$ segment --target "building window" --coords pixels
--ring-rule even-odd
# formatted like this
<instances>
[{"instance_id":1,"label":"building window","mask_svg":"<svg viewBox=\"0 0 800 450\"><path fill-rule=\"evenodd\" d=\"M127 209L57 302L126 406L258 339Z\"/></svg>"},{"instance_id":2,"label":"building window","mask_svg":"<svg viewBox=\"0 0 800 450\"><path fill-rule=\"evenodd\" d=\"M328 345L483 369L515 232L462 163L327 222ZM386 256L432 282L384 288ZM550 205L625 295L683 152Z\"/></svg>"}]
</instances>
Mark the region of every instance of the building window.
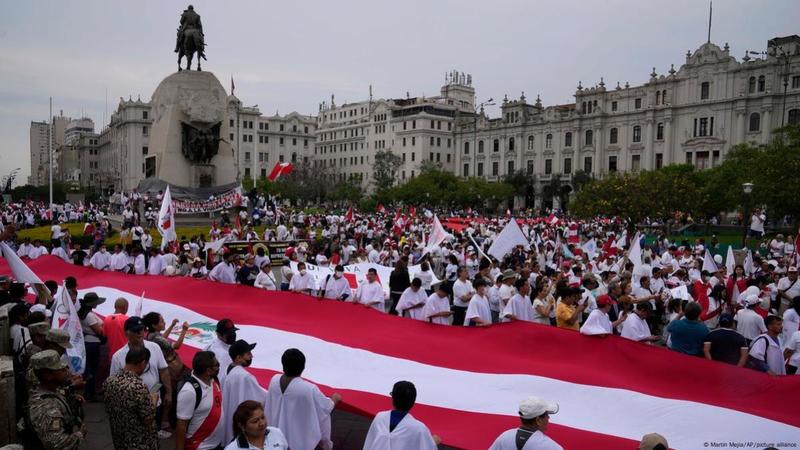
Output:
<instances>
[{"instance_id":1,"label":"building window","mask_svg":"<svg viewBox=\"0 0 800 450\"><path fill-rule=\"evenodd\" d=\"M292 163L296 163L297 161L297 155L294 151L291 156L291 161Z\"/></svg>"},{"instance_id":2,"label":"building window","mask_svg":"<svg viewBox=\"0 0 800 450\"><path fill-rule=\"evenodd\" d=\"M610 155L608 161L608 170L611 174L611 172L616 172L617 170L617 156L615 155Z\"/></svg>"},{"instance_id":3,"label":"building window","mask_svg":"<svg viewBox=\"0 0 800 450\"><path fill-rule=\"evenodd\" d=\"M640 164L641 156L637 154L638 155L632 155L631 158L631 170L635 172L639 171L640 169Z\"/></svg>"},{"instance_id":4,"label":"building window","mask_svg":"<svg viewBox=\"0 0 800 450\"><path fill-rule=\"evenodd\" d=\"M666 100L667 92L666 90L662 90L662 104L666 105Z\"/></svg>"},{"instance_id":5,"label":"building window","mask_svg":"<svg viewBox=\"0 0 800 450\"><path fill-rule=\"evenodd\" d=\"M792 89L796 89L800 88L800 75L798 75L792 77L791 86Z\"/></svg>"},{"instance_id":6,"label":"building window","mask_svg":"<svg viewBox=\"0 0 800 450\"><path fill-rule=\"evenodd\" d=\"M788 115L787 122L789 125L793 125L800 124L800 109L791 109L793 110L789 110Z\"/></svg>"},{"instance_id":7,"label":"building window","mask_svg":"<svg viewBox=\"0 0 800 450\"><path fill-rule=\"evenodd\" d=\"M641 127L637 125L633 127L633 136L632 141L636 143L641 142Z\"/></svg>"},{"instance_id":8,"label":"building window","mask_svg":"<svg viewBox=\"0 0 800 450\"><path fill-rule=\"evenodd\" d=\"M449 164L451 161L451 156L448 152L448 154L446 154L446 162Z\"/></svg>"},{"instance_id":9,"label":"building window","mask_svg":"<svg viewBox=\"0 0 800 450\"><path fill-rule=\"evenodd\" d=\"M285 138L281 137L279 139L279 145L283 146L284 144L284 139Z\"/></svg>"},{"instance_id":10,"label":"building window","mask_svg":"<svg viewBox=\"0 0 800 450\"><path fill-rule=\"evenodd\" d=\"M513 160L509 160L508 162L507 160L507 174L509 174L509 175L514 173L514 162Z\"/></svg>"},{"instance_id":11,"label":"building window","mask_svg":"<svg viewBox=\"0 0 800 450\"><path fill-rule=\"evenodd\" d=\"M142 147L142 152L143 156L147 156L149 151L149 147L145 146Z\"/></svg>"},{"instance_id":12,"label":"building window","mask_svg":"<svg viewBox=\"0 0 800 450\"><path fill-rule=\"evenodd\" d=\"M284 130L284 124L280 124L279 129L279 131L283 132Z\"/></svg>"},{"instance_id":13,"label":"building window","mask_svg":"<svg viewBox=\"0 0 800 450\"><path fill-rule=\"evenodd\" d=\"M149 131L147 126L143 126L142 129L143 136L144 135L148 135L148 131Z\"/></svg>"},{"instance_id":14,"label":"building window","mask_svg":"<svg viewBox=\"0 0 800 450\"><path fill-rule=\"evenodd\" d=\"M565 147L571 147L572 145L572 134L571 132L567 132L565 135L565 140L564 138L565 143Z\"/></svg>"},{"instance_id":15,"label":"building window","mask_svg":"<svg viewBox=\"0 0 800 450\"><path fill-rule=\"evenodd\" d=\"M469 154L469 149L470 147L469 142L465 142L464 145L464 154Z\"/></svg>"},{"instance_id":16,"label":"building window","mask_svg":"<svg viewBox=\"0 0 800 450\"><path fill-rule=\"evenodd\" d=\"M592 158L591 156L587 156L585 157L584 158L584 164L583 171L587 174L593 173L592 172Z\"/></svg>"},{"instance_id":17,"label":"building window","mask_svg":"<svg viewBox=\"0 0 800 450\"><path fill-rule=\"evenodd\" d=\"M758 77L758 92L764 92L765 90L765 77L766 76L762 75Z\"/></svg>"},{"instance_id":18,"label":"building window","mask_svg":"<svg viewBox=\"0 0 800 450\"><path fill-rule=\"evenodd\" d=\"M585 145L588 146L589 146L593 145L593 131L591 130L586 130L585 133Z\"/></svg>"},{"instance_id":19,"label":"building window","mask_svg":"<svg viewBox=\"0 0 800 450\"><path fill-rule=\"evenodd\" d=\"M534 136L529 136L528 139L528 144L527 149L529 150L533 150L534 148Z\"/></svg>"},{"instance_id":20,"label":"building window","mask_svg":"<svg viewBox=\"0 0 800 450\"><path fill-rule=\"evenodd\" d=\"M635 109L641 109L642 105L642 99L640 98L636 98L635 101Z\"/></svg>"},{"instance_id":21,"label":"building window","mask_svg":"<svg viewBox=\"0 0 800 450\"><path fill-rule=\"evenodd\" d=\"M406 138L402 138L402 146L405 147L406 145Z\"/></svg>"},{"instance_id":22,"label":"building window","mask_svg":"<svg viewBox=\"0 0 800 450\"><path fill-rule=\"evenodd\" d=\"M546 136L546 140L545 147L548 149L552 148L552 134L547 134Z\"/></svg>"},{"instance_id":23,"label":"building window","mask_svg":"<svg viewBox=\"0 0 800 450\"><path fill-rule=\"evenodd\" d=\"M663 154L661 153L656 153L655 166L656 169L659 169L663 167Z\"/></svg>"},{"instance_id":24,"label":"building window","mask_svg":"<svg viewBox=\"0 0 800 450\"><path fill-rule=\"evenodd\" d=\"M250 168L245 168L245 172L244 176L247 178L250 178Z\"/></svg>"},{"instance_id":25,"label":"building window","mask_svg":"<svg viewBox=\"0 0 800 450\"><path fill-rule=\"evenodd\" d=\"M498 176L499 172L499 162L496 162L496 161L492 163L492 176Z\"/></svg>"},{"instance_id":26,"label":"building window","mask_svg":"<svg viewBox=\"0 0 800 450\"><path fill-rule=\"evenodd\" d=\"M552 174L552 159L546 159L545 162L545 175L548 175Z\"/></svg>"},{"instance_id":27,"label":"building window","mask_svg":"<svg viewBox=\"0 0 800 450\"><path fill-rule=\"evenodd\" d=\"M617 144L618 142L618 129L616 128L611 128L609 134L609 143L612 144Z\"/></svg>"},{"instance_id":28,"label":"building window","mask_svg":"<svg viewBox=\"0 0 800 450\"><path fill-rule=\"evenodd\" d=\"M477 176L479 176L479 177L484 175L484 164L481 162L480 161L477 165Z\"/></svg>"},{"instance_id":29,"label":"building window","mask_svg":"<svg viewBox=\"0 0 800 450\"><path fill-rule=\"evenodd\" d=\"M482 140L478 142L478 153L484 153L484 140L483 142Z\"/></svg>"},{"instance_id":30,"label":"building window","mask_svg":"<svg viewBox=\"0 0 800 450\"><path fill-rule=\"evenodd\" d=\"M248 162L250 161L251 157L251 156L250 152L245 152L245 161Z\"/></svg>"},{"instance_id":31,"label":"building window","mask_svg":"<svg viewBox=\"0 0 800 450\"><path fill-rule=\"evenodd\" d=\"M618 109L618 102L616 101L612 101L611 106L611 108L612 112L616 112Z\"/></svg>"},{"instance_id":32,"label":"building window","mask_svg":"<svg viewBox=\"0 0 800 450\"><path fill-rule=\"evenodd\" d=\"M701 85L701 89L700 96L701 100L705 100L710 98L710 83L708 82L702 82Z\"/></svg>"},{"instance_id":33,"label":"building window","mask_svg":"<svg viewBox=\"0 0 800 450\"><path fill-rule=\"evenodd\" d=\"M415 146L415 137L412 136L411 145L411 146Z\"/></svg>"},{"instance_id":34,"label":"building window","mask_svg":"<svg viewBox=\"0 0 800 450\"><path fill-rule=\"evenodd\" d=\"M702 137L708 135L708 118L700 118L699 121L699 126L698 135Z\"/></svg>"},{"instance_id":35,"label":"building window","mask_svg":"<svg viewBox=\"0 0 800 450\"><path fill-rule=\"evenodd\" d=\"M412 152L411 155L411 161L414 162L415 160L415 152Z\"/></svg>"},{"instance_id":36,"label":"building window","mask_svg":"<svg viewBox=\"0 0 800 450\"><path fill-rule=\"evenodd\" d=\"M438 137L436 139L436 145L437 147L441 147L441 139L442 138Z\"/></svg>"},{"instance_id":37,"label":"building window","mask_svg":"<svg viewBox=\"0 0 800 450\"><path fill-rule=\"evenodd\" d=\"M658 105L661 103L661 93L660 91L656 91L656 99L655 104Z\"/></svg>"},{"instance_id":38,"label":"building window","mask_svg":"<svg viewBox=\"0 0 800 450\"><path fill-rule=\"evenodd\" d=\"M749 122L749 131L751 132L755 132L760 131L760 114L758 113L753 113L750 115Z\"/></svg>"},{"instance_id":39,"label":"building window","mask_svg":"<svg viewBox=\"0 0 800 450\"><path fill-rule=\"evenodd\" d=\"M509 138L508 150L510 151L514 151L515 149L515 140L512 136L511 138Z\"/></svg>"},{"instance_id":40,"label":"building window","mask_svg":"<svg viewBox=\"0 0 800 450\"><path fill-rule=\"evenodd\" d=\"M756 89L756 78L754 77L750 77L748 81L748 93L755 93Z\"/></svg>"},{"instance_id":41,"label":"building window","mask_svg":"<svg viewBox=\"0 0 800 450\"><path fill-rule=\"evenodd\" d=\"M463 175L464 177L468 177L469 175L469 164L465 163L463 166Z\"/></svg>"},{"instance_id":42,"label":"building window","mask_svg":"<svg viewBox=\"0 0 800 450\"><path fill-rule=\"evenodd\" d=\"M233 127L234 125L234 120L232 119L230 119L230 127Z\"/></svg>"},{"instance_id":43,"label":"building window","mask_svg":"<svg viewBox=\"0 0 800 450\"><path fill-rule=\"evenodd\" d=\"M571 158L566 158L564 159L563 172L565 174L571 174L572 166L572 162Z\"/></svg>"},{"instance_id":44,"label":"building window","mask_svg":"<svg viewBox=\"0 0 800 450\"><path fill-rule=\"evenodd\" d=\"M657 126L656 139L659 140L663 140L664 138L664 124L662 123L658 123Z\"/></svg>"},{"instance_id":45,"label":"building window","mask_svg":"<svg viewBox=\"0 0 800 450\"><path fill-rule=\"evenodd\" d=\"M493 152L499 152L500 148L499 144L499 140L498 139L494 139L493 144Z\"/></svg>"},{"instance_id":46,"label":"building window","mask_svg":"<svg viewBox=\"0 0 800 450\"><path fill-rule=\"evenodd\" d=\"M143 120L147 120L148 118L148 111L144 111L143 110L142 115Z\"/></svg>"},{"instance_id":47,"label":"building window","mask_svg":"<svg viewBox=\"0 0 800 450\"><path fill-rule=\"evenodd\" d=\"M534 160L527 160L526 167L526 171L527 175L533 175L534 171Z\"/></svg>"}]
</instances>

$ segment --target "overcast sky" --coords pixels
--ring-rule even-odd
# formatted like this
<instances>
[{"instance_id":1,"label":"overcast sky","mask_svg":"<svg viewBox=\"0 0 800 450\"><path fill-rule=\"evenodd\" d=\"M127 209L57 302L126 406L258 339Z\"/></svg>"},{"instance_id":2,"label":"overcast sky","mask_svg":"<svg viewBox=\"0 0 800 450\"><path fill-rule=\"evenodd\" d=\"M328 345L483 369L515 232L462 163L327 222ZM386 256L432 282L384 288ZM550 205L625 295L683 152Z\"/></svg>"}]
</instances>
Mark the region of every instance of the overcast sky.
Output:
<instances>
[{"instance_id":1,"label":"overcast sky","mask_svg":"<svg viewBox=\"0 0 800 450\"><path fill-rule=\"evenodd\" d=\"M247 105L258 105L264 114L296 112L316 115L319 103L335 93L337 104L366 99L370 83L377 98L437 94L447 72L453 69L472 74L479 101L519 96L523 90L531 102L539 93L545 105L572 102L577 82L594 86L603 76L609 88L621 83L641 84L647 80L654 65L659 75L684 62L686 50L694 50L707 40L708 2L701 0L644 1L638 0L501 0L471 1L427 0L221 1L194 1L194 5L203 21L208 47L204 70L213 71L227 89L233 75L237 96ZM29 121L47 120L49 95L53 97L54 112L73 117L87 115L102 127L108 91L108 112L114 111L121 97L148 100L158 83L177 68L173 51L178 18L188 2L146 0L38 1L0 0L0 178L16 167L22 168L18 183L25 183L29 172ZM800 34L800 2L796 0L716 0L713 13L712 42L730 44L732 54L739 60L747 49L762 51L771 37Z\"/></svg>"}]
</instances>

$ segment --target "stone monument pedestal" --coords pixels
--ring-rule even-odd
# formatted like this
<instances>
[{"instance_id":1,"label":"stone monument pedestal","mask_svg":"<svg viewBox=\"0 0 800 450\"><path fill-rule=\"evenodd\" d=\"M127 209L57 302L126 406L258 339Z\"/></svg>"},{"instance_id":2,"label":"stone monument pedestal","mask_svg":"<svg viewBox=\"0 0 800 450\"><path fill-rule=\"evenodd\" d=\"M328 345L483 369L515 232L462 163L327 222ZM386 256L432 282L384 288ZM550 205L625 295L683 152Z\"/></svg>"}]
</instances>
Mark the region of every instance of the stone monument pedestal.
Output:
<instances>
[{"instance_id":1,"label":"stone monument pedestal","mask_svg":"<svg viewBox=\"0 0 800 450\"><path fill-rule=\"evenodd\" d=\"M236 182L236 164L231 144L227 139L230 133L229 118L227 112L227 93L213 73L186 70L174 73L163 80L153 94L151 102L154 120L149 143L149 154L155 156L156 177L174 185L192 187L207 187Z\"/></svg>"}]
</instances>

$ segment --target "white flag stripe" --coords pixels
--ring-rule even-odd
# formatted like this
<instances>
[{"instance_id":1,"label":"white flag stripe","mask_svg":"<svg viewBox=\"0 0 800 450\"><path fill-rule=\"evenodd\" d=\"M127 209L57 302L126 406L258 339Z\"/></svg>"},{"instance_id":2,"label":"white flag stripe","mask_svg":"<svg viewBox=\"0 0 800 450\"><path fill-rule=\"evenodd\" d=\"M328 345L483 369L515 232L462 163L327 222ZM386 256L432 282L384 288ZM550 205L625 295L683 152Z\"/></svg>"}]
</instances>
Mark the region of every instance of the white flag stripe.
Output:
<instances>
[{"instance_id":1,"label":"white flag stripe","mask_svg":"<svg viewBox=\"0 0 800 450\"><path fill-rule=\"evenodd\" d=\"M513 416L521 397L533 392L544 393L560 405L560 413L551 417L551 422L571 427L636 440L653 431L655 426L668 440L672 448L683 449L702 448L702 443L708 441L731 442L776 441L792 442L800 433L800 428L739 411L696 402L657 397L630 390L578 384L541 376L518 374L496 374L473 372L439 367L350 347L309 336L261 326L237 324L240 329L237 336L250 342L269 342L254 349L253 368L281 371L280 357L286 348L300 348L309 362L304 378L329 386L387 396L387 387L400 377L414 381L419 393L417 400L420 404L471 412ZM168 323L173 318L195 322L216 322L217 318L210 318L183 307L154 299L145 298L145 311L159 311ZM125 297L132 300L135 295L112 288L96 286L90 290L108 298ZM203 348L207 342L198 342L194 336L187 336L185 343L195 348ZM113 314L113 306L107 302L97 308L100 314ZM592 407L586 409L587 399L591 399Z\"/></svg>"}]
</instances>

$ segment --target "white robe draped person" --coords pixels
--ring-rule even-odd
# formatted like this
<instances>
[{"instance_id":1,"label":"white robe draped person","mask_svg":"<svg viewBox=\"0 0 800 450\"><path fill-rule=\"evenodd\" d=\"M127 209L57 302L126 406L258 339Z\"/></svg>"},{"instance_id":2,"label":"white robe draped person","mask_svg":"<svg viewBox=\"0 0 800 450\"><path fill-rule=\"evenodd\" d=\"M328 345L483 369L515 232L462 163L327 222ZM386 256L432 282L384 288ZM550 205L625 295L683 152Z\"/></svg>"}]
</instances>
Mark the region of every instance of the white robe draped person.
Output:
<instances>
[{"instance_id":1,"label":"white robe draped person","mask_svg":"<svg viewBox=\"0 0 800 450\"><path fill-rule=\"evenodd\" d=\"M408 287L402 294L396 307L398 312L402 317L406 311L409 317L415 320L426 320L425 316L423 314L423 309L428 297L425 291L421 287L414 291L412 287ZM414 307L418 305L422 305L416 308Z\"/></svg>"},{"instance_id":2,"label":"white robe draped person","mask_svg":"<svg viewBox=\"0 0 800 450\"><path fill-rule=\"evenodd\" d=\"M612 324L607 314L603 311L599 309L594 309L589 315L587 319L581 327L580 329L580 333L586 335L597 335L612 334L613 330Z\"/></svg>"},{"instance_id":3,"label":"white robe draped person","mask_svg":"<svg viewBox=\"0 0 800 450\"><path fill-rule=\"evenodd\" d=\"M491 313L488 299L486 296L482 296L476 293L473 296L469 303L465 316L464 326L469 326L471 320L476 318L481 319L484 323L491 324Z\"/></svg>"},{"instance_id":4,"label":"white robe draped person","mask_svg":"<svg viewBox=\"0 0 800 450\"><path fill-rule=\"evenodd\" d=\"M267 391L259 385L255 377L243 367L236 365L227 373L222 391L223 411L235 411L241 403L247 400L252 400L264 405L267 398ZM232 428L233 418L233 413L228 413L222 418L223 422L223 443L229 443L234 437Z\"/></svg>"},{"instance_id":5,"label":"white robe draped person","mask_svg":"<svg viewBox=\"0 0 800 450\"><path fill-rule=\"evenodd\" d=\"M503 320L504 322L511 321L510 316L513 315L516 320L532 322L534 321L533 312L533 307L531 301L527 297L517 293L510 298L502 312Z\"/></svg>"},{"instance_id":6,"label":"white robe draped person","mask_svg":"<svg viewBox=\"0 0 800 450\"><path fill-rule=\"evenodd\" d=\"M427 426L408 413L401 420L390 432L390 423L391 411L383 411L376 415L370 426L363 449L368 450L435 450L437 447Z\"/></svg>"},{"instance_id":7,"label":"white robe draped person","mask_svg":"<svg viewBox=\"0 0 800 450\"><path fill-rule=\"evenodd\" d=\"M283 432L292 450L313 450L321 441L323 449L332 449L332 443L330 439L331 427L330 415L334 407L334 401L323 395L317 386L299 377L293 378L288 385L285 392L281 392L280 381L282 374L276 374L270 381L267 392L267 401L265 409L268 424L278 428Z\"/></svg>"},{"instance_id":8,"label":"white robe draped person","mask_svg":"<svg viewBox=\"0 0 800 450\"><path fill-rule=\"evenodd\" d=\"M357 295L358 302L365 305L369 305L371 303L378 302L371 305L371 307L381 312L385 312L385 293L382 286L379 282L375 281L373 282L365 282L360 285Z\"/></svg>"},{"instance_id":9,"label":"white robe draped person","mask_svg":"<svg viewBox=\"0 0 800 450\"><path fill-rule=\"evenodd\" d=\"M438 291L431 294L428 298L425 305L422 310L424 320L428 320L432 323L443 325L450 325L450 317L430 317L433 315L441 312L450 311L450 305L448 296L440 297Z\"/></svg>"},{"instance_id":10,"label":"white robe draped person","mask_svg":"<svg viewBox=\"0 0 800 450\"><path fill-rule=\"evenodd\" d=\"M224 382L227 375L227 368L233 363L229 355L229 351L230 345L224 342L217 337L212 343L207 346L204 350L213 352L220 365L220 369L218 375L218 380L221 387L224 387Z\"/></svg>"},{"instance_id":11,"label":"white robe draped person","mask_svg":"<svg viewBox=\"0 0 800 450\"><path fill-rule=\"evenodd\" d=\"M646 321L637 315L632 313L627 318L623 323L621 333L621 337L636 341L642 341L652 335L649 326Z\"/></svg>"},{"instance_id":12,"label":"white robe draped person","mask_svg":"<svg viewBox=\"0 0 800 450\"><path fill-rule=\"evenodd\" d=\"M106 251L98 251L91 256L89 262L91 266L98 270L110 270L111 264L111 255Z\"/></svg>"}]
</instances>

